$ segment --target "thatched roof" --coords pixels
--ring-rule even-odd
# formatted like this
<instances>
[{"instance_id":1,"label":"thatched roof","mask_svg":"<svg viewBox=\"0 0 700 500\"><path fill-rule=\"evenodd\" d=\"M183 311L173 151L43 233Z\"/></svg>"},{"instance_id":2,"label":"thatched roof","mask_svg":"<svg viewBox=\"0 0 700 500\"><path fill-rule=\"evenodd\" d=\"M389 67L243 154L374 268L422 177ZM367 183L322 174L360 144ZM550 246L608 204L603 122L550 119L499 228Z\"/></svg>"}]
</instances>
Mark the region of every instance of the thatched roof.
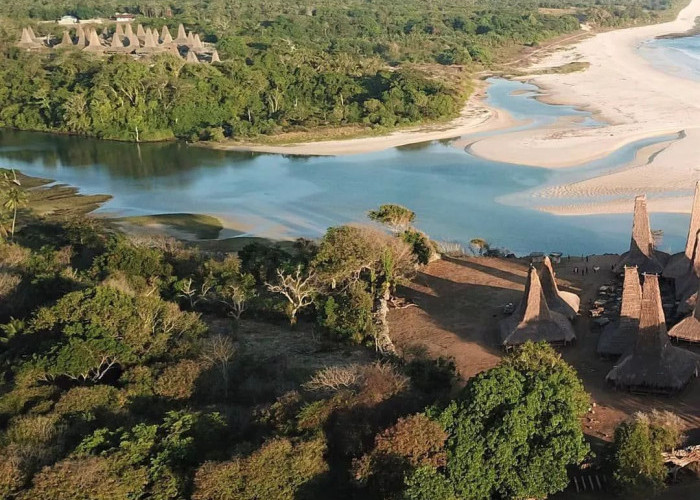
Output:
<instances>
[{"instance_id":1,"label":"thatched roof","mask_svg":"<svg viewBox=\"0 0 700 500\"><path fill-rule=\"evenodd\" d=\"M698 359L693 353L674 346L670 343L666 327L657 275L646 274L644 279L638 332L633 346L620 360L608 374L606 379L619 387L635 391L670 393L682 389L698 371Z\"/></svg>"},{"instance_id":2,"label":"thatched roof","mask_svg":"<svg viewBox=\"0 0 700 500\"><path fill-rule=\"evenodd\" d=\"M536 341L545 341L555 343L567 343L575 340L574 331L566 317L559 313L550 310L547 304L538 274L532 266L529 271L524 294L515 312L509 317L501 321L500 325L501 341L504 346L508 347L522 344L529 340Z\"/></svg>"},{"instance_id":3,"label":"thatched roof","mask_svg":"<svg viewBox=\"0 0 700 500\"><path fill-rule=\"evenodd\" d=\"M642 295L638 271L636 267L625 267L620 317L618 322L608 324L601 333L597 347L597 352L603 356L619 356L628 351L634 343L638 332Z\"/></svg>"},{"instance_id":4,"label":"thatched roof","mask_svg":"<svg viewBox=\"0 0 700 500\"><path fill-rule=\"evenodd\" d=\"M220 63L221 61L217 50L215 49L212 54L211 57L211 63Z\"/></svg>"},{"instance_id":5,"label":"thatched roof","mask_svg":"<svg viewBox=\"0 0 700 500\"><path fill-rule=\"evenodd\" d=\"M560 291L556 282L555 273L553 269L551 261L548 256L545 256L539 274L543 292L550 310L558 312L568 318L571 319L575 318L578 313L580 302L579 297L573 293Z\"/></svg>"},{"instance_id":6,"label":"thatched roof","mask_svg":"<svg viewBox=\"0 0 700 500\"><path fill-rule=\"evenodd\" d=\"M74 46L73 41L70 36L69 32L67 30L63 32L63 34L62 39L60 43L55 46L55 48L73 48Z\"/></svg>"},{"instance_id":7,"label":"thatched roof","mask_svg":"<svg viewBox=\"0 0 700 500\"><path fill-rule=\"evenodd\" d=\"M169 44L173 42L173 39L171 34L166 24L162 28L160 35L160 39L163 44Z\"/></svg>"},{"instance_id":8,"label":"thatched roof","mask_svg":"<svg viewBox=\"0 0 700 500\"><path fill-rule=\"evenodd\" d=\"M87 46L87 39L85 31L81 25L78 25L77 29L76 30L77 44L76 44L78 48L83 48Z\"/></svg>"},{"instance_id":9,"label":"thatched roof","mask_svg":"<svg viewBox=\"0 0 700 500\"><path fill-rule=\"evenodd\" d=\"M174 41L179 44L183 45L187 43L188 39L187 40L187 35L184 27L183 24L179 24L178 29L177 36L175 40Z\"/></svg>"},{"instance_id":10,"label":"thatched roof","mask_svg":"<svg viewBox=\"0 0 700 500\"><path fill-rule=\"evenodd\" d=\"M700 305L696 302L692 314L678 323L668 333L669 337L679 340L696 343L700 343Z\"/></svg>"},{"instance_id":11,"label":"thatched roof","mask_svg":"<svg viewBox=\"0 0 700 500\"><path fill-rule=\"evenodd\" d=\"M153 35L150 29L146 32L144 40L144 48L151 49L153 49L157 47L156 43L153 37Z\"/></svg>"},{"instance_id":12,"label":"thatched roof","mask_svg":"<svg viewBox=\"0 0 700 500\"><path fill-rule=\"evenodd\" d=\"M112 38L110 47L113 49L123 49L124 45L119 34L115 33Z\"/></svg>"},{"instance_id":13,"label":"thatched roof","mask_svg":"<svg viewBox=\"0 0 700 500\"><path fill-rule=\"evenodd\" d=\"M134 33L130 24L125 24L125 36L129 42L129 46L128 44L129 49L136 49L140 47L140 42L138 38Z\"/></svg>"},{"instance_id":14,"label":"thatched roof","mask_svg":"<svg viewBox=\"0 0 700 500\"><path fill-rule=\"evenodd\" d=\"M632 234L630 246L630 250L622 255L615 267L615 272L621 272L625 266L637 266L640 272L647 273L659 274L663 271L664 265L668 259L668 255L654 250L654 242L650 226L645 194L635 198L634 212Z\"/></svg>"},{"instance_id":15,"label":"thatched roof","mask_svg":"<svg viewBox=\"0 0 700 500\"><path fill-rule=\"evenodd\" d=\"M37 37L34 32L32 27L28 25L27 30L28 34L32 41L38 42Z\"/></svg>"},{"instance_id":16,"label":"thatched roof","mask_svg":"<svg viewBox=\"0 0 700 500\"><path fill-rule=\"evenodd\" d=\"M119 36L123 37L124 36L124 32L122 23L116 23L115 32L114 31L114 36Z\"/></svg>"},{"instance_id":17,"label":"thatched roof","mask_svg":"<svg viewBox=\"0 0 700 500\"><path fill-rule=\"evenodd\" d=\"M197 50L201 50L203 47L199 34L194 34L193 37L193 48Z\"/></svg>"},{"instance_id":18,"label":"thatched roof","mask_svg":"<svg viewBox=\"0 0 700 500\"><path fill-rule=\"evenodd\" d=\"M198 63L199 61L195 53L191 50L190 49L187 53L186 58L186 62L191 63Z\"/></svg>"},{"instance_id":19,"label":"thatched roof","mask_svg":"<svg viewBox=\"0 0 700 500\"><path fill-rule=\"evenodd\" d=\"M96 30L92 29L88 36L88 46L83 50L97 52L105 50L101 43L100 39L97 34Z\"/></svg>"},{"instance_id":20,"label":"thatched roof","mask_svg":"<svg viewBox=\"0 0 700 500\"><path fill-rule=\"evenodd\" d=\"M195 41L194 40L194 36L192 32L191 31L187 33L187 36L185 45L186 45L191 48L195 47L194 46Z\"/></svg>"},{"instance_id":21,"label":"thatched roof","mask_svg":"<svg viewBox=\"0 0 700 500\"><path fill-rule=\"evenodd\" d=\"M142 24L139 23L137 26L136 34L141 40L141 38L145 38L146 33L142 25Z\"/></svg>"},{"instance_id":22,"label":"thatched roof","mask_svg":"<svg viewBox=\"0 0 700 500\"><path fill-rule=\"evenodd\" d=\"M700 231L700 181L696 184L685 251L671 256L663 271L663 276L667 278L671 278L675 280L676 298L682 302L684 302L697 291L700 281L698 277L700 273L700 252L698 246L700 242L698 235Z\"/></svg>"},{"instance_id":23,"label":"thatched roof","mask_svg":"<svg viewBox=\"0 0 700 500\"><path fill-rule=\"evenodd\" d=\"M30 32L30 28L23 28L20 40L16 45L20 48L30 49L39 48L43 46L35 40L32 36Z\"/></svg>"}]
</instances>

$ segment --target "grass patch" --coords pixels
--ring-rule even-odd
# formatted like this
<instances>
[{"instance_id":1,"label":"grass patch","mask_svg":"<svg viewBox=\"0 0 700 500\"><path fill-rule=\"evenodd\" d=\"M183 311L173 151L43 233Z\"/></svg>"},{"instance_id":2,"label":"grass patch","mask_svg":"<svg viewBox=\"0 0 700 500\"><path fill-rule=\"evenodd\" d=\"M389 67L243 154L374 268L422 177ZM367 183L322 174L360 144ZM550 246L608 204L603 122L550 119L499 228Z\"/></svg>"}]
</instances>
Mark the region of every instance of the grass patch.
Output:
<instances>
[{"instance_id":1,"label":"grass patch","mask_svg":"<svg viewBox=\"0 0 700 500\"><path fill-rule=\"evenodd\" d=\"M166 226L178 232L183 232L191 234L198 239L205 240L214 240L218 238L223 227L220 221L215 217L209 215L185 213L178 213L174 214L162 214L142 216L126 217L115 220L121 222L128 224L145 227L154 226Z\"/></svg>"}]
</instances>

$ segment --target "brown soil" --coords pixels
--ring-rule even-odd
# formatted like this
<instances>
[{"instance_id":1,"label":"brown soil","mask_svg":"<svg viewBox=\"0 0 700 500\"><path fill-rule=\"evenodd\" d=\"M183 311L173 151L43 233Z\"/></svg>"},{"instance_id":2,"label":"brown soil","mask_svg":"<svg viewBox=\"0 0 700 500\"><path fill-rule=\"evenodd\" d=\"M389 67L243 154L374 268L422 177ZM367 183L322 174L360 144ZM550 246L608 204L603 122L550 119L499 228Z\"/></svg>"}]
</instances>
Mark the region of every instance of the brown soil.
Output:
<instances>
[{"instance_id":1,"label":"brown soil","mask_svg":"<svg viewBox=\"0 0 700 500\"><path fill-rule=\"evenodd\" d=\"M465 379L497 364L504 351L498 346L498 322L503 316L501 307L510 302L517 304L524 288L528 261L520 259L471 258L450 258L432 263L419 273L412 283L400 291L415 307L391 310L390 317L392 335L399 350L421 346L431 355L454 358L459 371ZM588 262L581 258L563 259L561 264L555 265L560 289L575 292L581 296L581 315L573 322L578 341L575 345L559 349L564 358L576 368L594 404L584 421L584 429L594 446L611 440L615 425L635 412L655 408L673 411L683 419L691 441L698 441L700 437L700 381L694 380L681 394L665 397L637 395L615 390L606 383L605 376L615 363L600 359L595 351L600 331L592 323L588 315L588 305L596 296L599 286L615 281L611 268L618 256L590 256ZM588 267L590 272L584 276L573 272L574 265L583 268ZM594 274L592 267L600 265L600 271Z\"/></svg>"}]
</instances>

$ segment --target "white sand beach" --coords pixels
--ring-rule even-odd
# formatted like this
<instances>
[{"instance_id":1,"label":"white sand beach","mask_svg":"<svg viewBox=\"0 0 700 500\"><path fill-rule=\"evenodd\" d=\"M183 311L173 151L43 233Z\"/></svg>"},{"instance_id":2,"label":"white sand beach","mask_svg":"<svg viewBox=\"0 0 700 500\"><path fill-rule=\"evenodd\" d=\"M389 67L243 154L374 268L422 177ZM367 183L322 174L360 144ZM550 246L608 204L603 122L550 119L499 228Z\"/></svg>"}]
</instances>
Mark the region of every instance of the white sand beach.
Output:
<instances>
[{"instance_id":1,"label":"white sand beach","mask_svg":"<svg viewBox=\"0 0 700 500\"><path fill-rule=\"evenodd\" d=\"M552 103L574 105L591 111L610 125L596 128L574 128L565 122L554 126L485 138L469 146L472 153L493 160L550 168L562 168L581 164L602 157L627 144L641 139L669 134L681 134L681 138L670 144L659 144L641 150L636 160L616 171L589 180L542 190L535 197L561 197L582 198L582 204L575 203L569 206L548 206L544 200L539 208L562 214L601 213L631 211L633 205L623 200L585 203L585 198L604 196L623 196L631 200L634 194L645 192L654 193L692 191L695 182L700 179L700 82L671 75L657 69L639 54L637 49L641 43L665 34L685 32L694 26L696 17L700 16L700 0L692 0L674 22L602 33L548 56L533 66L533 70L560 66L572 61L586 61L591 66L582 72L538 75L527 80L543 89L543 99ZM668 211L690 211L689 197L658 197L650 202L650 209Z\"/></svg>"}]
</instances>

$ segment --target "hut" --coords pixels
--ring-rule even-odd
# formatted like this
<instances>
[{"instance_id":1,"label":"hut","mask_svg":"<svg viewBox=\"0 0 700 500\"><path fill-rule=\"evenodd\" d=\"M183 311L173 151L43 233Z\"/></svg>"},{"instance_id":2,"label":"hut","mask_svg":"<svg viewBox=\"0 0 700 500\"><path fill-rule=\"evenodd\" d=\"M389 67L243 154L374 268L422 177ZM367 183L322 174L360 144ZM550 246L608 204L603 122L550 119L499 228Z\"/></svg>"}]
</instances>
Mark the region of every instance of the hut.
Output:
<instances>
[{"instance_id":1,"label":"hut","mask_svg":"<svg viewBox=\"0 0 700 500\"><path fill-rule=\"evenodd\" d=\"M202 50L204 46L203 45L200 38L199 34L194 34L193 37L193 49L196 50Z\"/></svg>"},{"instance_id":2,"label":"hut","mask_svg":"<svg viewBox=\"0 0 700 500\"><path fill-rule=\"evenodd\" d=\"M212 64L216 63L220 63L221 61L217 50L215 49L212 54L211 57L211 62Z\"/></svg>"},{"instance_id":3,"label":"hut","mask_svg":"<svg viewBox=\"0 0 700 500\"><path fill-rule=\"evenodd\" d=\"M33 38L28 28L23 28L20 40L16 45L20 48L27 49L37 49L43 46Z\"/></svg>"},{"instance_id":4,"label":"hut","mask_svg":"<svg viewBox=\"0 0 700 500\"><path fill-rule=\"evenodd\" d=\"M82 25L78 25L76 32L77 42L76 46L79 48L84 48L88 45L87 37L86 33Z\"/></svg>"},{"instance_id":5,"label":"hut","mask_svg":"<svg viewBox=\"0 0 700 500\"><path fill-rule=\"evenodd\" d=\"M199 61L196 54L192 50L188 50L186 57L186 62L191 63L198 63Z\"/></svg>"},{"instance_id":6,"label":"hut","mask_svg":"<svg viewBox=\"0 0 700 500\"><path fill-rule=\"evenodd\" d=\"M190 48L193 48L195 43L194 36L192 32L191 31L187 33L187 35L185 45Z\"/></svg>"},{"instance_id":7,"label":"hut","mask_svg":"<svg viewBox=\"0 0 700 500\"><path fill-rule=\"evenodd\" d=\"M637 266L640 273L646 273L659 274L663 271L664 265L668 258L667 254L655 250L654 246L654 242L651 230L647 208L647 202L645 194L635 198L633 223L630 250L622 255L615 267L615 272L622 272L625 266Z\"/></svg>"},{"instance_id":8,"label":"hut","mask_svg":"<svg viewBox=\"0 0 700 500\"><path fill-rule=\"evenodd\" d=\"M141 46L139 39L134 33L130 24L126 24L124 33L129 42L128 47L131 50L137 49Z\"/></svg>"},{"instance_id":9,"label":"hut","mask_svg":"<svg viewBox=\"0 0 700 500\"><path fill-rule=\"evenodd\" d=\"M105 50L101 43L100 39L97 34L96 30L91 29L88 36L88 45L83 50L87 51L96 52L101 52Z\"/></svg>"},{"instance_id":10,"label":"hut","mask_svg":"<svg viewBox=\"0 0 700 500\"><path fill-rule=\"evenodd\" d=\"M121 37L115 32L111 40L110 46L108 50L110 52L122 52L126 49L124 45Z\"/></svg>"},{"instance_id":11,"label":"hut","mask_svg":"<svg viewBox=\"0 0 700 500\"><path fill-rule=\"evenodd\" d=\"M624 278L619 322L608 324L602 331L597 344L597 352L603 357L618 357L629 350L634 343L639 326L639 322L642 294L638 271L636 267L626 266L624 272Z\"/></svg>"},{"instance_id":12,"label":"hut","mask_svg":"<svg viewBox=\"0 0 700 500\"><path fill-rule=\"evenodd\" d=\"M176 43L179 45L186 45L188 40L186 32L184 27L183 24L179 24L178 29L177 36L174 41Z\"/></svg>"},{"instance_id":13,"label":"hut","mask_svg":"<svg viewBox=\"0 0 700 500\"><path fill-rule=\"evenodd\" d=\"M575 335L571 325L565 316L549 309L538 275L534 267L531 267L529 271L524 294L517 308L511 316L501 321L500 326L501 343L504 347L508 348L522 344L529 340L534 341L545 341L556 344L566 344L575 341Z\"/></svg>"},{"instance_id":14,"label":"hut","mask_svg":"<svg viewBox=\"0 0 700 500\"><path fill-rule=\"evenodd\" d=\"M27 29L30 39L36 42L40 42L40 41L34 32L32 27L28 25Z\"/></svg>"},{"instance_id":15,"label":"hut","mask_svg":"<svg viewBox=\"0 0 700 500\"><path fill-rule=\"evenodd\" d=\"M578 296L572 293L559 290L550 258L545 256L540 270L539 275L544 295L550 310L557 312L572 320L577 316L580 304L580 300Z\"/></svg>"},{"instance_id":16,"label":"hut","mask_svg":"<svg viewBox=\"0 0 700 500\"><path fill-rule=\"evenodd\" d=\"M161 44L168 45L173 43L173 39L167 25L164 25L161 30L160 37Z\"/></svg>"},{"instance_id":17,"label":"hut","mask_svg":"<svg viewBox=\"0 0 700 500\"><path fill-rule=\"evenodd\" d=\"M143 41L145 39L146 33L142 25L142 24L139 23L137 26L136 35L139 39Z\"/></svg>"},{"instance_id":18,"label":"hut","mask_svg":"<svg viewBox=\"0 0 700 500\"><path fill-rule=\"evenodd\" d=\"M676 299L684 302L697 291L700 281L698 278L700 267L700 252L698 252L698 235L700 232L700 181L695 184L695 190L691 212L689 228L684 252L678 253L671 256L663 271L663 277L675 280Z\"/></svg>"},{"instance_id":19,"label":"hut","mask_svg":"<svg viewBox=\"0 0 700 500\"><path fill-rule=\"evenodd\" d=\"M73 40L72 40L68 31L64 31L63 34L61 42L55 46L55 48L60 49L69 48L73 48L74 46Z\"/></svg>"},{"instance_id":20,"label":"hut","mask_svg":"<svg viewBox=\"0 0 700 500\"><path fill-rule=\"evenodd\" d=\"M115 28L114 36L124 37L124 31L122 23L118 23L120 22L116 23Z\"/></svg>"},{"instance_id":21,"label":"hut","mask_svg":"<svg viewBox=\"0 0 700 500\"><path fill-rule=\"evenodd\" d=\"M691 315L682 320L671 329L668 334L670 338L681 341L696 343L700 343L700 305L696 302Z\"/></svg>"},{"instance_id":22,"label":"hut","mask_svg":"<svg viewBox=\"0 0 700 500\"><path fill-rule=\"evenodd\" d=\"M661 393L667 394L679 391L698 373L698 359L695 354L674 346L670 343L666 327L657 275L645 274L643 285L639 324L634 345L621 357L619 361L607 375L605 379L617 387L636 392Z\"/></svg>"}]
</instances>

